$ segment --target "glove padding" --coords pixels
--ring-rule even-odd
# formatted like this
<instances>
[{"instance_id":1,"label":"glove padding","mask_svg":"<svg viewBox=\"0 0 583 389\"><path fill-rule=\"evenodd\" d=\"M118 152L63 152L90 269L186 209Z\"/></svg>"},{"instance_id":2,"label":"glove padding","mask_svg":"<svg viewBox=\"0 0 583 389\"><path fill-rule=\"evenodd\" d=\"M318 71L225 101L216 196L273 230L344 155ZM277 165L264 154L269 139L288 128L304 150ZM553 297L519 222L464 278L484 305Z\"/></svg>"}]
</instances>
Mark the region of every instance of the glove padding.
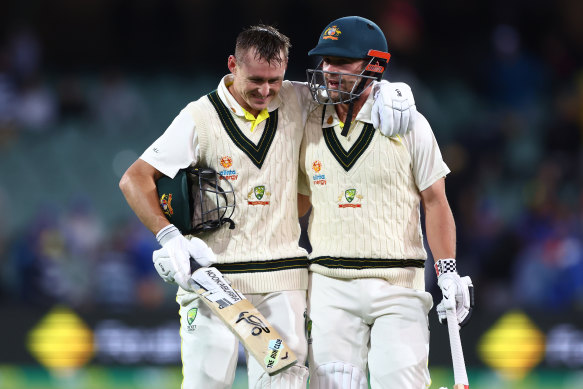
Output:
<instances>
[{"instance_id":1,"label":"glove padding","mask_svg":"<svg viewBox=\"0 0 583 389\"><path fill-rule=\"evenodd\" d=\"M441 324L447 324L446 310L455 310L458 323L460 328L467 324L471 316L472 310L474 306L474 293L472 281L469 276L460 277L458 273L454 272L441 274L438 278L438 284L442 291L443 297L442 301L437 305L436 310Z\"/></svg>"},{"instance_id":2,"label":"glove padding","mask_svg":"<svg viewBox=\"0 0 583 389\"><path fill-rule=\"evenodd\" d=\"M188 291L194 291L194 286L190 277L194 269L191 269L191 257L199 267L206 267L216 262L216 258L212 250L201 240L194 237L189 240L180 234L165 243L164 247L153 252L153 260L155 269L164 281L170 283L176 283L182 288Z\"/></svg>"},{"instance_id":3,"label":"glove padding","mask_svg":"<svg viewBox=\"0 0 583 389\"><path fill-rule=\"evenodd\" d=\"M382 81L375 86L374 95L374 103L371 115L373 126L377 129L384 135L388 137L405 134L413 128L417 114L415 102L411 89L407 84L399 82L395 83L390 83L386 81Z\"/></svg>"}]
</instances>

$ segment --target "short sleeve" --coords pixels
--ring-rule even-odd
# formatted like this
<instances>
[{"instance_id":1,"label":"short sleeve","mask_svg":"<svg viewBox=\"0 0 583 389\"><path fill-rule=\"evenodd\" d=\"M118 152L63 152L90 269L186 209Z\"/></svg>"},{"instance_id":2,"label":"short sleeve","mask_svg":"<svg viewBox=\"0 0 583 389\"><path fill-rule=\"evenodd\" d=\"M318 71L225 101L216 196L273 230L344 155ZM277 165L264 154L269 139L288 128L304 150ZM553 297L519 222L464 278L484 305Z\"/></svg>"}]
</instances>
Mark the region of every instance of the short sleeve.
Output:
<instances>
[{"instance_id":1,"label":"short sleeve","mask_svg":"<svg viewBox=\"0 0 583 389\"><path fill-rule=\"evenodd\" d=\"M188 111L187 107L181 111L162 135L149 147L144 151L140 158L154 167L167 176L173 178L180 169L185 168L196 163L198 159L199 149L198 139L195 122L192 116Z\"/></svg>"}]
</instances>

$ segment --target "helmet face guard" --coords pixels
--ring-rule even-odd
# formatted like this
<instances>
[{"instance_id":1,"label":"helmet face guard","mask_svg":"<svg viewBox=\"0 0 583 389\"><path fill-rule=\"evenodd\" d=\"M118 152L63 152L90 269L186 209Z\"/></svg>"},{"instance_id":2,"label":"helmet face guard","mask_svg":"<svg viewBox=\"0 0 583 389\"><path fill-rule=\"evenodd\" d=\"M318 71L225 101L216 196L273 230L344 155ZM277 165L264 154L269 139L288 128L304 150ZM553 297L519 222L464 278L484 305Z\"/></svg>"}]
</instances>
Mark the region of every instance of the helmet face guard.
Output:
<instances>
[{"instance_id":1,"label":"helmet face guard","mask_svg":"<svg viewBox=\"0 0 583 389\"><path fill-rule=\"evenodd\" d=\"M223 224L228 223L231 230L236 226L231 218L235 209L235 194L231 183L214 170L210 168L198 168L190 167L179 171L173 179L165 176L159 179L156 183L161 208L168 220L178 228L184 235L210 231L220 228Z\"/></svg>"},{"instance_id":2,"label":"helmet face guard","mask_svg":"<svg viewBox=\"0 0 583 389\"><path fill-rule=\"evenodd\" d=\"M225 223L229 223L232 230L235 225L231 218L235 209L235 193L231 183L214 170L210 168L191 168L189 174L193 175L191 184L192 212L192 229L193 233L212 231L219 228Z\"/></svg>"},{"instance_id":3,"label":"helmet face guard","mask_svg":"<svg viewBox=\"0 0 583 389\"><path fill-rule=\"evenodd\" d=\"M344 73L338 72L324 71L322 67L323 62L322 60L316 69L306 69L308 86L313 98L317 103L326 105L347 104L356 100L361 96L363 92L371 86L374 80L380 81L388 60L383 61L376 57L371 57L370 61L360 74ZM326 81L326 77L331 75L338 80L338 88L328 88ZM347 76L356 80L350 90L344 89ZM338 98L334 99L330 98L332 92L338 94ZM382 53L387 55L390 57L389 53Z\"/></svg>"}]
</instances>

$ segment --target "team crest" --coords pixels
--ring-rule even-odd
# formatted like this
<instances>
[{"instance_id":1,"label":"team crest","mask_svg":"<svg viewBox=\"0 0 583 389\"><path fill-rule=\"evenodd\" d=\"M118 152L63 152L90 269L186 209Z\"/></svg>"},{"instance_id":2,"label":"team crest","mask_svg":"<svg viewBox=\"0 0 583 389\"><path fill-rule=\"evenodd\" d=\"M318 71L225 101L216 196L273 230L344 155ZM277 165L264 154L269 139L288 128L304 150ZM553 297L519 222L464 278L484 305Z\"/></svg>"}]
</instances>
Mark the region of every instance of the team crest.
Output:
<instances>
[{"instance_id":1,"label":"team crest","mask_svg":"<svg viewBox=\"0 0 583 389\"><path fill-rule=\"evenodd\" d=\"M260 201L263 197L265 193L265 186L256 186L254 189L254 193L256 198Z\"/></svg>"},{"instance_id":2,"label":"team crest","mask_svg":"<svg viewBox=\"0 0 583 389\"><path fill-rule=\"evenodd\" d=\"M171 193L167 194L163 194L160 198L160 205L162 209L164 214L168 217L172 216L173 214L173 210L171 206L172 197Z\"/></svg>"},{"instance_id":3,"label":"team crest","mask_svg":"<svg viewBox=\"0 0 583 389\"><path fill-rule=\"evenodd\" d=\"M322 165L321 161L317 160L314 160L312 164L312 169L316 174L313 175L313 184L316 185L326 185L326 178L325 174L319 172L322 170Z\"/></svg>"},{"instance_id":4,"label":"team crest","mask_svg":"<svg viewBox=\"0 0 583 389\"><path fill-rule=\"evenodd\" d=\"M222 179L224 179L234 181L238 179L238 172L234 169L231 168L233 164L233 159L229 156L222 156L219 160L219 164L225 169L221 171L219 171L219 175L220 173Z\"/></svg>"},{"instance_id":5,"label":"team crest","mask_svg":"<svg viewBox=\"0 0 583 389\"><path fill-rule=\"evenodd\" d=\"M191 308L187 313L187 324L188 322L187 329L189 331L193 331L196 329L196 325L191 324L194 322L198 312L198 308Z\"/></svg>"},{"instance_id":6,"label":"team crest","mask_svg":"<svg viewBox=\"0 0 583 389\"><path fill-rule=\"evenodd\" d=\"M327 28L323 34L322 40L323 39L327 39L338 40L338 38L341 33L337 26L333 25L333 26Z\"/></svg>"},{"instance_id":7,"label":"team crest","mask_svg":"<svg viewBox=\"0 0 583 389\"><path fill-rule=\"evenodd\" d=\"M345 197L348 202L351 203L354 199L356 193L356 189L347 189L345 192Z\"/></svg>"},{"instance_id":8,"label":"team crest","mask_svg":"<svg viewBox=\"0 0 583 389\"><path fill-rule=\"evenodd\" d=\"M339 203L339 208L361 208L362 204L361 204L363 197L361 194L358 194L356 189L351 188L346 190L342 194L338 196L337 202Z\"/></svg>"},{"instance_id":9,"label":"team crest","mask_svg":"<svg viewBox=\"0 0 583 389\"><path fill-rule=\"evenodd\" d=\"M268 205L269 203L268 197L272 194L268 191L264 185L254 186L254 188L248 192L248 205Z\"/></svg>"}]
</instances>

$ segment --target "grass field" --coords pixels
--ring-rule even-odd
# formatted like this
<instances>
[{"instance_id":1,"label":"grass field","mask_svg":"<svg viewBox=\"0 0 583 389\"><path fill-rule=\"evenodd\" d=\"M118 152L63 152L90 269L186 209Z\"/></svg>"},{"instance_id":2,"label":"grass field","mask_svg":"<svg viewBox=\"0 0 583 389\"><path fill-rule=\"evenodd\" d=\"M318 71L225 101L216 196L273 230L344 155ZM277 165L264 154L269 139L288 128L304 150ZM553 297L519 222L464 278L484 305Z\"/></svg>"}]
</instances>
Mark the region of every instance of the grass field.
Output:
<instances>
[{"instance_id":1,"label":"grass field","mask_svg":"<svg viewBox=\"0 0 583 389\"><path fill-rule=\"evenodd\" d=\"M34 366L29 367L2 365L0 369L0 389L179 389L181 384L181 368L139 367L140 368L89 367L73 372L62 372L58 375L52 374L43 368ZM583 371L535 371L520 381L505 381L488 369L470 369L468 373L472 389L564 389L583 388ZM433 381L431 387L437 389L443 386L451 388L453 384L453 378L450 370L445 368L432 368L431 373ZM244 368L239 368L232 389L248 389Z\"/></svg>"}]
</instances>

